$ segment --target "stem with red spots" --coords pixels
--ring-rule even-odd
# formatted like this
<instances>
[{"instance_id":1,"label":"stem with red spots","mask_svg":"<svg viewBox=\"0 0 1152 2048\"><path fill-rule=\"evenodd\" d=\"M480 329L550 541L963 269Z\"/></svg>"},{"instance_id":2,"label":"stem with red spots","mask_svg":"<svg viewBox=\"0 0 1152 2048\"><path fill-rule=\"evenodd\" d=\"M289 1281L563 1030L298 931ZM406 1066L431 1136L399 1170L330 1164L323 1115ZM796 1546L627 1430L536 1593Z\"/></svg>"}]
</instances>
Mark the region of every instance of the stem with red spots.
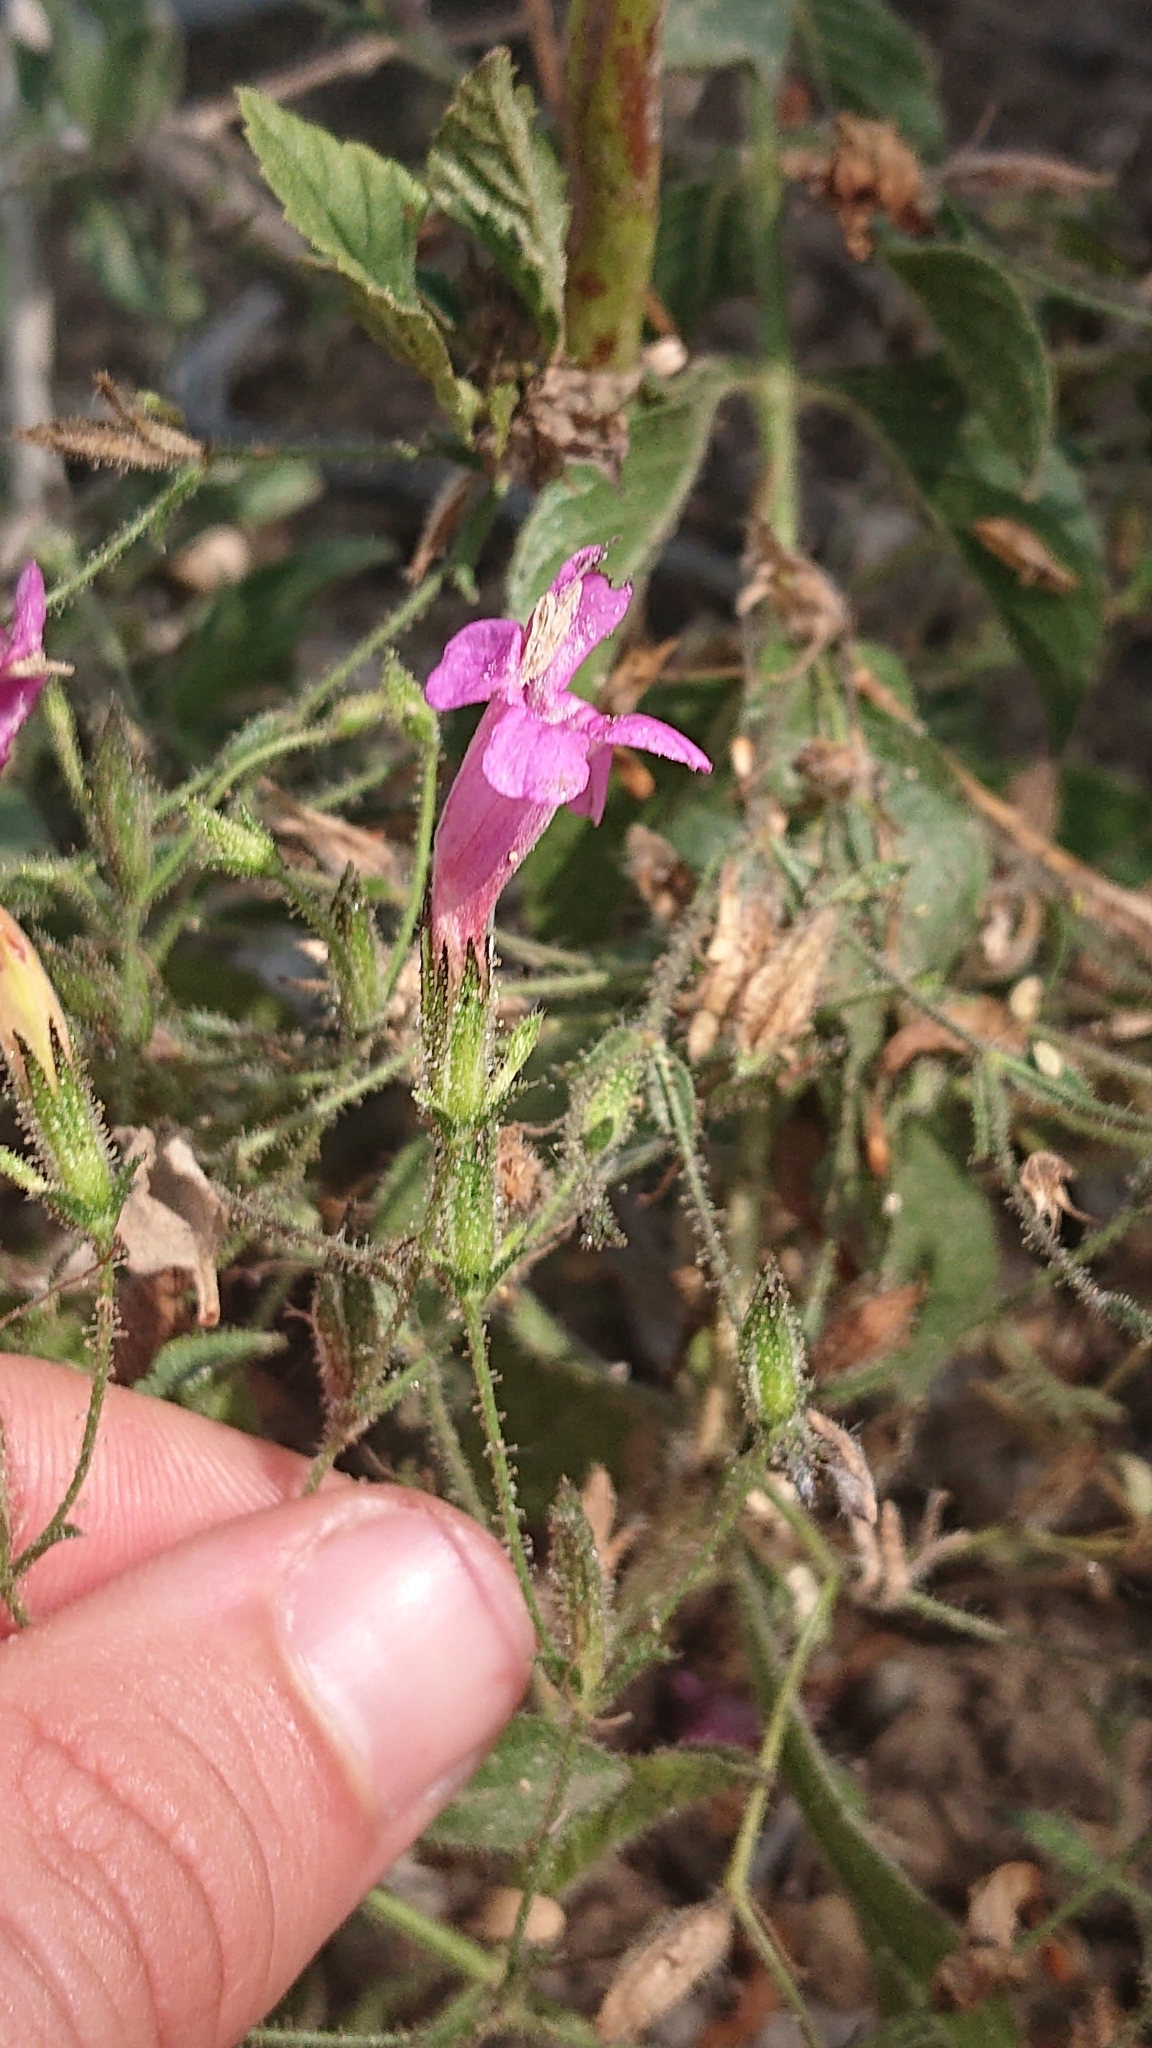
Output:
<instances>
[{"instance_id":1,"label":"stem with red spots","mask_svg":"<svg viewBox=\"0 0 1152 2048\"><path fill-rule=\"evenodd\" d=\"M569 13L565 89L565 136L572 207L566 311L569 353L586 368L632 369L638 356L645 298L649 287L658 213L661 148L661 52L666 0L573 0Z\"/></svg>"}]
</instances>

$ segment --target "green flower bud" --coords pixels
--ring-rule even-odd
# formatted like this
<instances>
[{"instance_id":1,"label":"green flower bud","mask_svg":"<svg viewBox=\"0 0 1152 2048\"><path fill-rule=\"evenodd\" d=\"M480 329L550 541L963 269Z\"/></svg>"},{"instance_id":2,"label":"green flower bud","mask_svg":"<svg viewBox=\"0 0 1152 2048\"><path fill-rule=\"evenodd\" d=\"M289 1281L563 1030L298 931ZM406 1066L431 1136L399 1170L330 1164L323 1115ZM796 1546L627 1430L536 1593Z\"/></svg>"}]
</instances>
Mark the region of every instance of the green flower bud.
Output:
<instances>
[{"instance_id":1,"label":"green flower bud","mask_svg":"<svg viewBox=\"0 0 1152 2048\"><path fill-rule=\"evenodd\" d=\"M774 1264L760 1277L740 1330L738 1356L745 1402L751 1422L773 1436L800 1418L807 1378L805 1345L799 1321L780 1270Z\"/></svg>"},{"instance_id":2,"label":"green flower bud","mask_svg":"<svg viewBox=\"0 0 1152 2048\"><path fill-rule=\"evenodd\" d=\"M330 964L339 994L341 1018L347 1032L355 1038L369 1031L379 1022L382 1005L382 987L375 921L353 866L348 865L331 905L328 938Z\"/></svg>"},{"instance_id":3,"label":"green flower bud","mask_svg":"<svg viewBox=\"0 0 1152 2048\"><path fill-rule=\"evenodd\" d=\"M114 703L106 718L96 750L92 772L93 809L104 856L127 897L138 898L146 885L151 865L152 792L150 782L144 770L141 748L118 704Z\"/></svg>"},{"instance_id":4,"label":"green flower bud","mask_svg":"<svg viewBox=\"0 0 1152 2048\"><path fill-rule=\"evenodd\" d=\"M216 864L226 873L238 878L249 879L272 876L280 870L280 856L272 835L246 811L226 816L197 799L191 799L186 806L186 813L212 854Z\"/></svg>"},{"instance_id":5,"label":"green flower bud","mask_svg":"<svg viewBox=\"0 0 1152 2048\"><path fill-rule=\"evenodd\" d=\"M641 1084L649 1049L644 1033L635 1026L615 1026L584 1058L574 1076L570 1093L571 1104L567 1120L568 1141L593 1159L625 1142L634 1122Z\"/></svg>"},{"instance_id":6,"label":"green flower bud","mask_svg":"<svg viewBox=\"0 0 1152 2048\"><path fill-rule=\"evenodd\" d=\"M573 1665L581 1700L594 1703L603 1677L607 1651L608 1603L603 1569L582 1499L570 1481L563 1479L550 1512L550 1573L556 1593L567 1651Z\"/></svg>"}]
</instances>

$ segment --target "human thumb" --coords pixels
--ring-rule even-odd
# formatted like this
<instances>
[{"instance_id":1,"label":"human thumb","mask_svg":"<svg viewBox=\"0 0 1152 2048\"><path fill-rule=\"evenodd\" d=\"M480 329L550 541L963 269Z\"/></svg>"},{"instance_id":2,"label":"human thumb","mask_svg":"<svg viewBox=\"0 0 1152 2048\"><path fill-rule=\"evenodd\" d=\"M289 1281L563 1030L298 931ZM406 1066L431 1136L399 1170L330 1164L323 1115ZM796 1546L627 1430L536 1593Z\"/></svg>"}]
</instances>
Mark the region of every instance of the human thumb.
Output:
<instances>
[{"instance_id":1,"label":"human thumb","mask_svg":"<svg viewBox=\"0 0 1152 2048\"><path fill-rule=\"evenodd\" d=\"M79 1599L0 1650L0 2003L3 2040L34 2048L231 2048L283 1993L314 1951L473 1769L515 1707L528 1679L532 1632L506 1557L477 1525L431 1497L395 1488L347 1488L255 1513L187 1541Z\"/></svg>"}]
</instances>

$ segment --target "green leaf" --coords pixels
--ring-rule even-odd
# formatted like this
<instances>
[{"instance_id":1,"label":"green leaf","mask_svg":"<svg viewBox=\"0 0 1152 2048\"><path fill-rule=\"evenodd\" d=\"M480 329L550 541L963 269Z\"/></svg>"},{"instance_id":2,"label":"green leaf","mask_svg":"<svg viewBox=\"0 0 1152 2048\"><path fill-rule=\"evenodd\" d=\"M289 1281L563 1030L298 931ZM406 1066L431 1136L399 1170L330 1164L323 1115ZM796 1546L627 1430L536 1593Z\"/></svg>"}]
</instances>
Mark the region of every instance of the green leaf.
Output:
<instances>
[{"instance_id":1,"label":"green leaf","mask_svg":"<svg viewBox=\"0 0 1152 2048\"><path fill-rule=\"evenodd\" d=\"M943 1913L929 1901L873 1838L854 1805L855 1796L827 1758L801 1709L794 1706L789 1713L780 1758L780 1773L801 1810L805 1822L851 1902L875 1963L890 1955L914 1981L926 1987L940 1962L957 1946L958 1937ZM738 1589L754 1679L765 1718L772 1713L783 1677L765 1579L766 1569L749 1556L739 1570Z\"/></svg>"},{"instance_id":2,"label":"green leaf","mask_svg":"<svg viewBox=\"0 0 1152 2048\"><path fill-rule=\"evenodd\" d=\"M907 365L853 370L828 381L829 396L846 402L874 429L907 469L938 521L952 536L989 595L1042 694L1055 747L1066 741L1084 692L1093 675L1103 636L1101 544L1077 474L1058 451L1050 448L1026 497L1021 495L1012 465L996 449L979 419L966 406L963 389L940 356ZM1032 529L1077 580L1077 587L1061 594L1025 582L982 544L972 529L977 519L1006 516Z\"/></svg>"},{"instance_id":3,"label":"green leaf","mask_svg":"<svg viewBox=\"0 0 1152 2048\"><path fill-rule=\"evenodd\" d=\"M884 1285L895 1285L918 1278L928 1284L911 1340L899 1353L825 1383L821 1396L837 1405L894 1382L905 1399L919 1395L948 1360L957 1341L973 1329L995 1300L999 1271L999 1252L995 1221L989 1201L973 1175L922 1121L909 1121L898 1135L889 1195L899 1200L884 1260Z\"/></svg>"},{"instance_id":4,"label":"green leaf","mask_svg":"<svg viewBox=\"0 0 1152 2048\"><path fill-rule=\"evenodd\" d=\"M830 105L896 123L916 147L932 158L943 150L944 132L942 113L921 47L915 35L882 0L797 0L795 21L804 57L815 82Z\"/></svg>"},{"instance_id":5,"label":"green leaf","mask_svg":"<svg viewBox=\"0 0 1152 2048\"><path fill-rule=\"evenodd\" d=\"M190 1404L195 1385L219 1372L235 1372L254 1359L274 1356L286 1349L286 1338L276 1333L229 1329L194 1332L168 1340L156 1353L149 1373L135 1383L135 1391L158 1398Z\"/></svg>"},{"instance_id":6,"label":"green leaf","mask_svg":"<svg viewBox=\"0 0 1152 2048\"><path fill-rule=\"evenodd\" d=\"M957 245L937 244L915 247L889 242L881 248L884 259L918 300L936 328L949 363L997 445L1029 478L1044 454L1050 436L1053 401L1051 373L1041 334L1023 297L1005 271L978 250Z\"/></svg>"},{"instance_id":7,"label":"green leaf","mask_svg":"<svg viewBox=\"0 0 1152 2048\"><path fill-rule=\"evenodd\" d=\"M768 91L776 90L783 67L790 31L790 9L784 0L672 0L665 33L664 61L666 68L711 69L746 63L754 66Z\"/></svg>"},{"instance_id":8,"label":"green leaf","mask_svg":"<svg viewBox=\"0 0 1152 2048\"><path fill-rule=\"evenodd\" d=\"M44 0L53 38L48 61L27 68L41 72L47 100L57 100L55 126L59 126L59 105L82 131L89 150L107 159L137 144L154 127L179 94L180 44L170 9L158 7L150 0L86 0L82 7L73 0Z\"/></svg>"},{"instance_id":9,"label":"green leaf","mask_svg":"<svg viewBox=\"0 0 1152 2048\"><path fill-rule=\"evenodd\" d=\"M683 1747L629 1757L627 1781L607 1803L565 1828L549 1861L547 1879L548 1888L561 1890L610 1849L618 1849L673 1813L724 1792L755 1785L759 1775L753 1758L738 1752L700 1747Z\"/></svg>"},{"instance_id":10,"label":"green leaf","mask_svg":"<svg viewBox=\"0 0 1152 2048\"><path fill-rule=\"evenodd\" d=\"M670 185L663 193L653 271L653 287L683 333L691 335L704 312L719 299L754 295L756 288L755 250L750 225L747 187L733 172L726 178L720 174Z\"/></svg>"},{"instance_id":11,"label":"green leaf","mask_svg":"<svg viewBox=\"0 0 1152 2048\"><path fill-rule=\"evenodd\" d=\"M630 411L630 445L617 487L594 468L579 464L543 491L521 531L509 572L507 592L509 608L524 619L566 559L585 545L609 542L607 571L616 580L644 575L675 525L706 450L715 410L734 382L733 374L724 364L704 363L680 376L669 394L654 403L638 405Z\"/></svg>"},{"instance_id":12,"label":"green leaf","mask_svg":"<svg viewBox=\"0 0 1152 2048\"><path fill-rule=\"evenodd\" d=\"M523 1853L535 1840L544 1821L565 1746L565 1734L553 1723L533 1714L520 1714L463 1790L437 1818L422 1838L438 1846L511 1854ZM622 1758L609 1756L588 1741L579 1742L571 1775L566 1781L564 1809L569 1826L608 1804L628 1782L631 1764Z\"/></svg>"},{"instance_id":13,"label":"green leaf","mask_svg":"<svg viewBox=\"0 0 1152 2048\"><path fill-rule=\"evenodd\" d=\"M928 970L944 975L977 935L979 910L991 868L987 833L963 799L931 740L864 706L861 716L870 752L886 769L882 805L901 835L894 854L905 868L900 884L897 923L897 955L902 971L911 977Z\"/></svg>"},{"instance_id":14,"label":"green leaf","mask_svg":"<svg viewBox=\"0 0 1152 2048\"><path fill-rule=\"evenodd\" d=\"M510 52L498 47L462 82L433 139L426 166L431 201L476 237L530 310L549 354L562 338L568 214L561 171L551 150L535 128L535 105L528 89L516 86Z\"/></svg>"},{"instance_id":15,"label":"green leaf","mask_svg":"<svg viewBox=\"0 0 1152 2048\"><path fill-rule=\"evenodd\" d=\"M461 433L468 433L480 399L472 386L455 375L439 323L419 291L416 278L417 235L429 202L428 190L402 166L359 143L345 143L249 87L238 91L247 138L291 225L304 235L326 264L349 281L360 320L390 352L422 374Z\"/></svg>"}]
</instances>

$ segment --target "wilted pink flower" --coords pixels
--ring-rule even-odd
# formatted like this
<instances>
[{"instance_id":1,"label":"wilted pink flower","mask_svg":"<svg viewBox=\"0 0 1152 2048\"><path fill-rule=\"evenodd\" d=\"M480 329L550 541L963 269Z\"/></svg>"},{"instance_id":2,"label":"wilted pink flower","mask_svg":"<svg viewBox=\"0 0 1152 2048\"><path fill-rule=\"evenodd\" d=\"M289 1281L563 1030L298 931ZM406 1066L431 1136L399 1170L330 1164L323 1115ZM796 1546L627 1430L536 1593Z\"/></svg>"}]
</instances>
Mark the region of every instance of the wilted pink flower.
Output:
<instances>
[{"instance_id":1,"label":"wilted pink flower","mask_svg":"<svg viewBox=\"0 0 1152 2048\"><path fill-rule=\"evenodd\" d=\"M38 564L29 561L21 573L16 586L13 621L8 629L0 628L0 769L6 763L15 735L30 714L50 673L71 673L67 665L49 662L44 655L42 641L46 612L44 580Z\"/></svg>"},{"instance_id":2,"label":"wilted pink flower","mask_svg":"<svg viewBox=\"0 0 1152 2048\"><path fill-rule=\"evenodd\" d=\"M631 584L614 588L595 568L606 550L593 545L568 559L524 626L506 619L479 620L456 633L424 688L427 701L439 711L487 700L485 711L447 798L436 835L431 908L433 944L437 956L446 949L451 973L461 971L470 942L483 970L486 936L497 898L562 804L598 823L604 811L613 746L628 745L676 760L699 772L710 772L711 763L702 750L672 727L643 713L609 718L567 687L588 653L620 624L631 600Z\"/></svg>"}]
</instances>

